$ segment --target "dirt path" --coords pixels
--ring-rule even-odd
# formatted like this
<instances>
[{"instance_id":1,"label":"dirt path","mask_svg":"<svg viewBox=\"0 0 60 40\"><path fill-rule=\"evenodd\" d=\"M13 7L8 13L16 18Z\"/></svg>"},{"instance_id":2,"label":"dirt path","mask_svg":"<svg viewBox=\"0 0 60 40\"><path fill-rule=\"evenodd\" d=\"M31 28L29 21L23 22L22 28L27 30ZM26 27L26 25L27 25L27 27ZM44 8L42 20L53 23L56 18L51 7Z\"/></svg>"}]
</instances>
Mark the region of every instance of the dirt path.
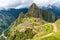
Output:
<instances>
[{"instance_id":1,"label":"dirt path","mask_svg":"<svg viewBox=\"0 0 60 40\"><path fill-rule=\"evenodd\" d=\"M1 35L0 36L1 37L3 37L4 39L8 39L7 38L4 33L3 31Z\"/></svg>"},{"instance_id":2,"label":"dirt path","mask_svg":"<svg viewBox=\"0 0 60 40\"><path fill-rule=\"evenodd\" d=\"M58 26L54 23L52 23L52 24L54 28L54 30L52 31L57 32L58 28Z\"/></svg>"}]
</instances>

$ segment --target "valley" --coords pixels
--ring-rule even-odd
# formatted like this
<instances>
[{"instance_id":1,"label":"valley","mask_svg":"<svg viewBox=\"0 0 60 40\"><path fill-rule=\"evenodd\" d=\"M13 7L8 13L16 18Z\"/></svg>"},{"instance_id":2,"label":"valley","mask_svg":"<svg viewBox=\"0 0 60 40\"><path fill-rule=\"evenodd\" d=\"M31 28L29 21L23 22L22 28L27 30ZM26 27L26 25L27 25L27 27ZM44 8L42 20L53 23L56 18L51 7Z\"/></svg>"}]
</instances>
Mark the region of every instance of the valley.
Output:
<instances>
[{"instance_id":1,"label":"valley","mask_svg":"<svg viewBox=\"0 0 60 40\"><path fill-rule=\"evenodd\" d=\"M20 12L17 16L17 18L13 20L13 21L9 26L9 27L2 31L1 36L0 34L0 38L3 38L0 40L60 40L60 18L57 18L53 12L49 10L47 10L39 9L35 3L33 3L30 7L26 13L22 12ZM14 14L13 13L13 15L14 15ZM12 17L12 19L13 19L13 18Z\"/></svg>"}]
</instances>

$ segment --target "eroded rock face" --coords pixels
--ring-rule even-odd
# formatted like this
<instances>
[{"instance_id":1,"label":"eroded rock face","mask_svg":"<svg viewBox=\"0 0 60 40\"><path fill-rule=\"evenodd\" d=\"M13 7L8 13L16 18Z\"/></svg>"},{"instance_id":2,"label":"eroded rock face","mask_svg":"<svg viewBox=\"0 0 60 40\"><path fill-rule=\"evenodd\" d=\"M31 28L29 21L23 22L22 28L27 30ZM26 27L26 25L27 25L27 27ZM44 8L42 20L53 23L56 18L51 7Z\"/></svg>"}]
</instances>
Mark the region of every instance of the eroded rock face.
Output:
<instances>
[{"instance_id":1,"label":"eroded rock face","mask_svg":"<svg viewBox=\"0 0 60 40\"><path fill-rule=\"evenodd\" d=\"M31 17L41 18L45 20L46 21L50 22L54 22L56 19L56 18L52 11L43 10L38 8L36 4L33 3L26 14L26 16Z\"/></svg>"}]
</instances>

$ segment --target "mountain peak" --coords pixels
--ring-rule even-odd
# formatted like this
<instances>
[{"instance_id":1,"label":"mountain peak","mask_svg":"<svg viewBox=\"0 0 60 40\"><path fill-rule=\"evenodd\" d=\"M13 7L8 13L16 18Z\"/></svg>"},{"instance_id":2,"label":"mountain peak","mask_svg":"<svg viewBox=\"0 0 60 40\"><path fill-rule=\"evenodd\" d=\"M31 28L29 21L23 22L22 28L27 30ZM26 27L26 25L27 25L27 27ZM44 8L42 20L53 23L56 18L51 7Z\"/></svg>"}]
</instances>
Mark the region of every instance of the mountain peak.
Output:
<instances>
[{"instance_id":1,"label":"mountain peak","mask_svg":"<svg viewBox=\"0 0 60 40\"><path fill-rule=\"evenodd\" d=\"M25 14L29 17L30 16L34 17L38 17L39 11L40 11L36 4L34 2L30 7L27 14Z\"/></svg>"},{"instance_id":2,"label":"mountain peak","mask_svg":"<svg viewBox=\"0 0 60 40\"><path fill-rule=\"evenodd\" d=\"M34 3L30 6L36 6L36 4Z\"/></svg>"},{"instance_id":3,"label":"mountain peak","mask_svg":"<svg viewBox=\"0 0 60 40\"><path fill-rule=\"evenodd\" d=\"M26 15L28 17L32 17L44 19L46 21L51 22L55 21L55 17L55 15L53 15L53 12L46 10L39 9L35 3L33 3L29 9ZM53 19L52 17L53 17L54 17ZM50 15L52 16L49 16Z\"/></svg>"},{"instance_id":4,"label":"mountain peak","mask_svg":"<svg viewBox=\"0 0 60 40\"><path fill-rule=\"evenodd\" d=\"M37 8L37 6L34 2L30 7L31 8Z\"/></svg>"}]
</instances>

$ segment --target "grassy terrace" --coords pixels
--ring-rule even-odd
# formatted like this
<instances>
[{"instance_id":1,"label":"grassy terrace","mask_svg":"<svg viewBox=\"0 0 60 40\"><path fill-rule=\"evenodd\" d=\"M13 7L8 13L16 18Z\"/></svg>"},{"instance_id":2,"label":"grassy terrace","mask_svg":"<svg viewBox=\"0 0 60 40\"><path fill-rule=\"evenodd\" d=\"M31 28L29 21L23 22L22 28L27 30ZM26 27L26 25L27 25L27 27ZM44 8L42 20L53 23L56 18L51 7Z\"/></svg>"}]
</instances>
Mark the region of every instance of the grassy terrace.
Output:
<instances>
[{"instance_id":1,"label":"grassy terrace","mask_svg":"<svg viewBox=\"0 0 60 40\"><path fill-rule=\"evenodd\" d=\"M44 38L41 39L41 37L37 37L34 39L31 40L60 40L60 20L58 20L54 23L57 25L58 29L58 31L52 35L48 37ZM45 32L49 32L48 33L52 31L52 28L50 28L46 27L50 25L45 26L47 25L44 25L45 30L46 29L48 29L50 30ZM52 26L51 25L51 27L52 27Z\"/></svg>"},{"instance_id":2,"label":"grassy terrace","mask_svg":"<svg viewBox=\"0 0 60 40\"><path fill-rule=\"evenodd\" d=\"M21 21L23 21L21 24L17 25L17 28L15 27L12 29L10 35L8 36L8 40L14 40L12 39L17 40L60 40L60 21L57 21L54 23L58 25L58 31L55 33L54 31L53 33L54 27L52 24L53 23L48 23L42 24L42 22L39 18L39 20L35 18L25 18ZM44 21L43 20L43 22L44 22ZM11 35L11 33L12 33L12 34Z\"/></svg>"},{"instance_id":3,"label":"grassy terrace","mask_svg":"<svg viewBox=\"0 0 60 40\"><path fill-rule=\"evenodd\" d=\"M47 37L49 37L50 35L48 35L49 33L53 32L53 26L50 23L49 24L45 24L41 26L43 27L43 30L44 32L42 34L40 32L39 35L33 38L32 40L42 40L42 38L43 36L48 35ZM42 35L43 34L43 35Z\"/></svg>"}]
</instances>

